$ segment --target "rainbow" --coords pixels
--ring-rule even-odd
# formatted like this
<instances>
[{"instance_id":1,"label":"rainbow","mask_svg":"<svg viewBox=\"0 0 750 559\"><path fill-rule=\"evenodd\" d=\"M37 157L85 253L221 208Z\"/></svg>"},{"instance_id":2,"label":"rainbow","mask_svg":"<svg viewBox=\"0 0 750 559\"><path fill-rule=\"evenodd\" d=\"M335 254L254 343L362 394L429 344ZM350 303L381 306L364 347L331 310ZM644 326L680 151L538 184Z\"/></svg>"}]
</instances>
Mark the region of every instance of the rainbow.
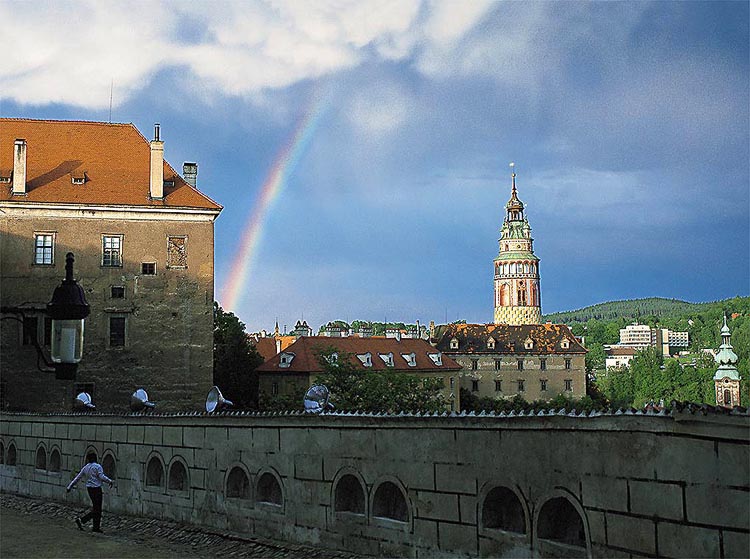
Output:
<instances>
[{"instance_id":1,"label":"rainbow","mask_svg":"<svg viewBox=\"0 0 750 559\"><path fill-rule=\"evenodd\" d=\"M232 263L228 279L221 292L220 300L224 309L231 310L236 307L254 264L257 254L257 249L262 239L264 226L272 204L277 200L289 178L304 154L329 104L327 95L319 94L313 98L308 109L299 120L294 131L285 145L278 153L258 195L252 211L246 223L238 252Z\"/></svg>"}]
</instances>

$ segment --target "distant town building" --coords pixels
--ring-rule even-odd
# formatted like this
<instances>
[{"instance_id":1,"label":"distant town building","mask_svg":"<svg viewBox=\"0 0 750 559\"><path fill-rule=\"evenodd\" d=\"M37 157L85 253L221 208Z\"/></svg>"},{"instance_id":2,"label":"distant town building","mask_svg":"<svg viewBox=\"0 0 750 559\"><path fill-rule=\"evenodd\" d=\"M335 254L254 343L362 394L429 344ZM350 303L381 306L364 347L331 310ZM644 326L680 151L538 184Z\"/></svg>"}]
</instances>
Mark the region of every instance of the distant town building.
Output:
<instances>
[{"instance_id":1,"label":"distant town building","mask_svg":"<svg viewBox=\"0 0 750 559\"><path fill-rule=\"evenodd\" d=\"M538 325L456 324L433 326L431 341L437 350L453 359L462 366L461 386L479 397L510 398L520 395L528 401L552 399L560 394L573 398L582 398L586 393L585 349L566 325L547 324Z\"/></svg>"},{"instance_id":2,"label":"distant town building","mask_svg":"<svg viewBox=\"0 0 750 559\"><path fill-rule=\"evenodd\" d=\"M714 376L716 403L717 405L729 408L740 405L740 376L736 366L738 361L738 357L734 352L731 343L730 330L727 324L726 315L721 329L722 343L714 359L718 366L717 370Z\"/></svg>"},{"instance_id":3,"label":"distant town building","mask_svg":"<svg viewBox=\"0 0 750 559\"><path fill-rule=\"evenodd\" d=\"M673 331L663 328L654 328L647 325L631 324L620 330L619 346L626 346L632 348L643 349L647 347L655 347L663 356L667 357L679 351L677 348L685 348L689 346L689 336L688 332L683 332Z\"/></svg>"},{"instance_id":4,"label":"distant town building","mask_svg":"<svg viewBox=\"0 0 750 559\"><path fill-rule=\"evenodd\" d=\"M616 368L629 367L639 348L628 346L621 346L615 345L611 346L605 347L605 369L611 369Z\"/></svg>"},{"instance_id":5,"label":"distant town building","mask_svg":"<svg viewBox=\"0 0 750 559\"><path fill-rule=\"evenodd\" d=\"M513 171L511 197L506 206L506 214L501 230L501 237L499 241L499 252L494 261L494 323L515 325L526 324L539 324L541 320L541 303L539 273L539 258L533 253L533 240L531 236L531 228L524 214L524 204L518 199L515 179L517 175Z\"/></svg>"},{"instance_id":6,"label":"distant town building","mask_svg":"<svg viewBox=\"0 0 750 559\"><path fill-rule=\"evenodd\" d=\"M223 208L196 189L197 164L185 163L181 177L164 158L164 146L158 125L150 142L132 124L0 118L0 304L24 309L24 324L5 319L0 323L2 383L0 392L11 407L35 411L59 411L69 409L75 393L89 391L99 411L127 410L132 392L142 386L162 410L202 408L213 377L214 222ZM44 346L50 346L50 322L44 311L54 289L65 276L65 253L75 253L75 277L84 290L92 312L86 320L83 353L75 381L63 381L37 370L37 357L32 341L35 337Z\"/></svg>"},{"instance_id":7,"label":"distant town building","mask_svg":"<svg viewBox=\"0 0 750 559\"><path fill-rule=\"evenodd\" d=\"M461 366L423 340L410 338L359 337L351 336L305 336L299 338L285 349L272 357L256 369L259 379L259 388L262 393L273 396L293 395L315 384L317 376L323 372L319 357L322 352L333 350L336 359L341 354L348 354L351 358L351 363L363 371L374 370L384 370L430 378L442 378L444 385L443 393L450 409L460 410L458 383Z\"/></svg>"}]
</instances>

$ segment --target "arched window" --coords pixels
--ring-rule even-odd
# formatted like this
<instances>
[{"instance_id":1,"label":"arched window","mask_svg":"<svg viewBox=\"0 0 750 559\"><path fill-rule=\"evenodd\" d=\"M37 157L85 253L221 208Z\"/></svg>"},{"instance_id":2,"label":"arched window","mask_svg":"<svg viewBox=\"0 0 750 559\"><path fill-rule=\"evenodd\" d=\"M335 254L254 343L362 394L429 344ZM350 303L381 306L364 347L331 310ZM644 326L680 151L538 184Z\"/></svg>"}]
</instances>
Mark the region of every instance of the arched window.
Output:
<instances>
[{"instance_id":1,"label":"arched window","mask_svg":"<svg viewBox=\"0 0 750 559\"><path fill-rule=\"evenodd\" d=\"M522 534L526 532L526 524L524 510L521 502L516 494L511 490L505 487L495 487L489 492L485 498L482 509L482 526L485 528L498 529Z\"/></svg>"},{"instance_id":2,"label":"arched window","mask_svg":"<svg viewBox=\"0 0 750 559\"><path fill-rule=\"evenodd\" d=\"M38 470L47 470L47 456L46 449L40 445L37 450L36 454L35 467Z\"/></svg>"},{"instance_id":3,"label":"arched window","mask_svg":"<svg viewBox=\"0 0 750 559\"><path fill-rule=\"evenodd\" d=\"M10 443L8 448L7 455L6 464L9 466L16 466L17 454L16 447L14 443Z\"/></svg>"},{"instance_id":4,"label":"arched window","mask_svg":"<svg viewBox=\"0 0 750 559\"><path fill-rule=\"evenodd\" d=\"M510 292L508 284L502 284L500 290L500 297L502 306L510 306Z\"/></svg>"},{"instance_id":5,"label":"arched window","mask_svg":"<svg viewBox=\"0 0 750 559\"><path fill-rule=\"evenodd\" d=\"M60 472L61 468L61 457L60 452L58 448L53 448L50 454L48 469L51 472Z\"/></svg>"},{"instance_id":6,"label":"arched window","mask_svg":"<svg viewBox=\"0 0 750 559\"><path fill-rule=\"evenodd\" d=\"M282 491L280 484L274 475L268 472L264 472L260 477L258 483L256 495L256 502L260 502L280 506L283 504Z\"/></svg>"},{"instance_id":7,"label":"arched window","mask_svg":"<svg viewBox=\"0 0 750 559\"><path fill-rule=\"evenodd\" d=\"M565 544L585 548L586 546L586 538L583 520L578 512L568 499L564 497L556 497L546 501L540 510L537 522L537 533L539 538L546 539Z\"/></svg>"},{"instance_id":8,"label":"arched window","mask_svg":"<svg viewBox=\"0 0 750 559\"><path fill-rule=\"evenodd\" d=\"M243 469L238 466L234 466L231 470L227 478L226 491L226 496L229 498L250 499L250 484L248 476Z\"/></svg>"},{"instance_id":9,"label":"arched window","mask_svg":"<svg viewBox=\"0 0 750 559\"><path fill-rule=\"evenodd\" d=\"M336 512L346 512L365 515L365 494L362 486L356 476L349 474L345 474L339 481L336 486L334 503Z\"/></svg>"},{"instance_id":10,"label":"arched window","mask_svg":"<svg viewBox=\"0 0 750 559\"><path fill-rule=\"evenodd\" d=\"M3 442L1 440L0 443L0 464L4 464L5 462L5 447Z\"/></svg>"},{"instance_id":11,"label":"arched window","mask_svg":"<svg viewBox=\"0 0 750 559\"><path fill-rule=\"evenodd\" d=\"M385 480L377 489L374 495L373 502L373 516L381 518L385 518L402 522L408 522L408 507L404 495L394 483Z\"/></svg>"},{"instance_id":12,"label":"arched window","mask_svg":"<svg viewBox=\"0 0 750 559\"><path fill-rule=\"evenodd\" d=\"M157 487L162 486L164 473L162 463L156 456L152 456L147 465L146 476L146 486Z\"/></svg>"},{"instance_id":13,"label":"arched window","mask_svg":"<svg viewBox=\"0 0 750 559\"><path fill-rule=\"evenodd\" d=\"M730 405L732 404L732 400L731 391L725 388L724 393L724 404L726 405Z\"/></svg>"},{"instance_id":14,"label":"arched window","mask_svg":"<svg viewBox=\"0 0 750 559\"><path fill-rule=\"evenodd\" d=\"M188 473L183 463L176 459L169 468L168 487L170 490L183 491L187 491L189 486L188 481Z\"/></svg>"},{"instance_id":15,"label":"arched window","mask_svg":"<svg viewBox=\"0 0 750 559\"><path fill-rule=\"evenodd\" d=\"M102 463L102 467L105 475L111 479L115 479L117 474L116 469L116 462L114 457L111 452L107 452L104 456Z\"/></svg>"}]
</instances>

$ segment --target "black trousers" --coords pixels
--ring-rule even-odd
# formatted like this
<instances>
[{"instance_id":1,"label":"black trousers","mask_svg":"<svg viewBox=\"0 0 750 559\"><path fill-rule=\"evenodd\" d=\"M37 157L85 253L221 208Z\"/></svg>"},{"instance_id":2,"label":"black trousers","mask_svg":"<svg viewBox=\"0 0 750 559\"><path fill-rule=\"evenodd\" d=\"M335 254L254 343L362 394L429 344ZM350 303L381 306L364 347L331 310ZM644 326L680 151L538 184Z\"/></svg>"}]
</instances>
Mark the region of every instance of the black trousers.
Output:
<instances>
[{"instance_id":1,"label":"black trousers","mask_svg":"<svg viewBox=\"0 0 750 559\"><path fill-rule=\"evenodd\" d=\"M87 487L87 491L92 503L92 510L80 519L82 523L86 523L91 519L93 519L93 530L99 530L101 521L103 492L101 487Z\"/></svg>"}]
</instances>

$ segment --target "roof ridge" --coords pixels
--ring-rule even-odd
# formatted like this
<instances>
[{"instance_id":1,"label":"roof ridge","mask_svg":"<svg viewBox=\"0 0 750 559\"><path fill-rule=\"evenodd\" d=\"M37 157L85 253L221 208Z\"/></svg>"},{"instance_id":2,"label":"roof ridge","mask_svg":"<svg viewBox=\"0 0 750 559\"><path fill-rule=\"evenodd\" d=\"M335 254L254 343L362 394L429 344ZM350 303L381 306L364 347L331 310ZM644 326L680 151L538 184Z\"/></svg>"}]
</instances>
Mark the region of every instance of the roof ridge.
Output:
<instances>
[{"instance_id":1,"label":"roof ridge","mask_svg":"<svg viewBox=\"0 0 750 559\"><path fill-rule=\"evenodd\" d=\"M132 122L112 122L98 121L76 120L54 119L19 117L0 117L0 121L9 121L20 122L24 121L33 122L59 123L70 124L102 125L113 126L132 126L136 128Z\"/></svg>"}]
</instances>

